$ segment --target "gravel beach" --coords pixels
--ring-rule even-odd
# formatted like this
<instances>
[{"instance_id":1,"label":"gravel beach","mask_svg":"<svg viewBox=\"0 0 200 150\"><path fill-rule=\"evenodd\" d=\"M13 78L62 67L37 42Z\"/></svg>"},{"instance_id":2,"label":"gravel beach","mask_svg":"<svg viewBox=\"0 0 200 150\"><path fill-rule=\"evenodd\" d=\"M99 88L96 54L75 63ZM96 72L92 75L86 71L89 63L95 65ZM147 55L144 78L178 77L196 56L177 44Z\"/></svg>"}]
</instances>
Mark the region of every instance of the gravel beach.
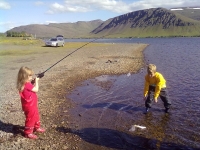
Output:
<instances>
[{"instance_id":1,"label":"gravel beach","mask_svg":"<svg viewBox=\"0 0 200 150\"><path fill-rule=\"evenodd\" d=\"M42 72L71 52L72 52L77 48L70 48L60 47L56 48L52 47L41 47L46 51L38 51L35 53L24 55L6 55L0 56L1 63L0 64L0 108L0 149L10 150L25 149L23 150L34 149L34 150L41 149L47 150L50 149L81 149L81 143L84 142L80 137L71 133L62 133L57 131L56 128L61 126L67 128L70 123L70 118L68 121L64 121L58 112L62 111L66 114L65 118L69 117L68 110L73 107L73 103L65 97L66 95L72 91L80 82L90 78L93 78L98 76L107 74L112 75L132 73L135 73L144 66L143 50L149 45L143 44L119 44L113 43L111 44L102 44L90 47L84 47L71 55L46 72L44 77L39 82L40 85L38 94L39 100L39 109L41 117L41 124L46 130L45 134L40 134L38 140L31 140L23 137L23 129L25 117L21 108L20 98L16 89L16 79L18 71L21 66L26 66L32 68L35 73ZM98 145L96 149L106 149ZM28 49L28 46L23 46L24 50ZM13 47L19 50L23 47Z\"/></svg>"}]
</instances>

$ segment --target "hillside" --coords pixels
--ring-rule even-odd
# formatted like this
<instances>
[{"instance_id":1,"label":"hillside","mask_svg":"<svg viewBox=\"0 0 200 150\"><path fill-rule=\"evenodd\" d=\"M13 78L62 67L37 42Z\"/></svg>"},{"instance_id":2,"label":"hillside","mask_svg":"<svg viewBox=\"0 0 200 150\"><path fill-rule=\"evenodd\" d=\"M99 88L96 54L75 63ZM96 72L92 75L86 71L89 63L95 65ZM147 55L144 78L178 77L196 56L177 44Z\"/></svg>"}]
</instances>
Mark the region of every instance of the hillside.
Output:
<instances>
[{"instance_id":1,"label":"hillside","mask_svg":"<svg viewBox=\"0 0 200 150\"><path fill-rule=\"evenodd\" d=\"M200 22L184 16L172 12L166 9L160 8L151 8L153 9L149 9L132 12L113 18L106 21L97 28L92 31L91 34L96 34L97 36L108 35L108 37L158 37L179 36L200 36Z\"/></svg>"},{"instance_id":2,"label":"hillside","mask_svg":"<svg viewBox=\"0 0 200 150\"><path fill-rule=\"evenodd\" d=\"M85 36L94 29L100 25L103 21L99 20L95 20L91 21L87 21L89 22L83 21L79 21L75 23L51 23L48 25L34 24L23 26L16 27L8 31L12 31L19 32L25 31L25 32L41 38L44 37L54 37L58 35L62 35L67 38L80 38Z\"/></svg>"},{"instance_id":3,"label":"hillside","mask_svg":"<svg viewBox=\"0 0 200 150\"><path fill-rule=\"evenodd\" d=\"M105 36L107 38L115 38L140 37L167 37L200 36L200 21L192 19L192 17L187 15L183 15L175 11L169 10L162 8L151 8L153 9L148 9L132 12L109 19L105 21L97 20L87 22L81 21L74 23L52 23L48 25L31 25L16 27L8 31L13 31L20 32L24 31L30 34L36 35L38 37L50 37L58 35L62 35L66 38L92 38Z\"/></svg>"},{"instance_id":4,"label":"hillside","mask_svg":"<svg viewBox=\"0 0 200 150\"><path fill-rule=\"evenodd\" d=\"M191 18L195 20L199 20L200 22L200 6L195 6L197 7L182 7L169 9L173 12L175 12L180 14L189 18Z\"/></svg>"}]
</instances>

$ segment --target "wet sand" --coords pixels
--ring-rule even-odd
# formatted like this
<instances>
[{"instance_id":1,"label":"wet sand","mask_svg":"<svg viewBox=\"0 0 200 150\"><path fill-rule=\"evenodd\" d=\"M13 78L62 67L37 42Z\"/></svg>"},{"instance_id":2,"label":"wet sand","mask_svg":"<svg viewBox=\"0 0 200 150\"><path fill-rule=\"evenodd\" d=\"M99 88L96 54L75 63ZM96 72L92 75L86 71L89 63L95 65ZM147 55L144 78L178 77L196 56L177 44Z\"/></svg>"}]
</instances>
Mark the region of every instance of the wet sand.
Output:
<instances>
[{"instance_id":1,"label":"wet sand","mask_svg":"<svg viewBox=\"0 0 200 150\"><path fill-rule=\"evenodd\" d=\"M21 56L1 56L1 66L0 64L1 72L1 85L0 89L2 94L0 100L1 104L0 141L0 148L3 149L75 149L84 149L85 142L78 134L74 134L68 126L76 126L76 122L70 122L69 109L76 105L66 98L71 91L84 80L107 74L112 75L134 73L144 66L143 50L148 46L144 44L114 44L105 44L93 47L85 47L65 59L47 72L46 72L44 77L40 80L40 88L38 93L39 101L39 108L41 116L42 127L46 128L46 133L38 135L40 139L36 140L25 139L22 134L24 123L24 115L22 111L18 93L15 88L16 76L19 69L22 65L32 68L36 73L41 72L49 68L53 64L74 50L73 48L65 50L65 48L46 48L46 51L38 52L34 54ZM109 149L108 147L104 147L93 143L87 143L87 149ZM49 52L48 49L52 49Z\"/></svg>"}]
</instances>

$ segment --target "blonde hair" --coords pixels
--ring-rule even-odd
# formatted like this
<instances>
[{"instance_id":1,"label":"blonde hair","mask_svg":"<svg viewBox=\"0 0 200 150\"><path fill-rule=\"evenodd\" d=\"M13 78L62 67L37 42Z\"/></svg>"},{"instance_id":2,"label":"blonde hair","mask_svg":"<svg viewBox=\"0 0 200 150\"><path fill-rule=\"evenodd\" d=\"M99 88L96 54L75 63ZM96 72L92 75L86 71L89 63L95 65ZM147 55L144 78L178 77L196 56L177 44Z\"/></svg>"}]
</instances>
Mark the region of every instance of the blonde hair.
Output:
<instances>
[{"instance_id":1,"label":"blonde hair","mask_svg":"<svg viewBox=\"0 0 200 150\"><path fill-rule=\"evenodd\" d=\"M23 67L25 66L21 67L18 73L17 80L17 89L20 91L22 91L24 87L24 85L28 80L29 75L33 75L34 74L33 70L27 67Z\"/></svg>"},{"instance_id":2,"label":"blonde hair","mask_svg":"<svg viewBox=\"0 0 200 150\"><path fill-rule=\"evenodd\" d=\"M156 71L156 65L152 64L149 64L147 68L148 75L149 74L157 72Z\"/></svg>"}]
</instances>

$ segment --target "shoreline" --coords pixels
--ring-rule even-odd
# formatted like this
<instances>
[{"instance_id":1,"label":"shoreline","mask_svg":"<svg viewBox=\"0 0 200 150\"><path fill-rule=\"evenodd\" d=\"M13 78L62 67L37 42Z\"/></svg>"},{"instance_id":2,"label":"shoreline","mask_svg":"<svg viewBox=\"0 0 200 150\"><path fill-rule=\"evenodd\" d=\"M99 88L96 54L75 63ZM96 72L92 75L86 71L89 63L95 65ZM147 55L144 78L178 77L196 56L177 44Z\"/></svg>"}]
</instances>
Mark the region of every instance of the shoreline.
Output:
<instances>
[{"instance_id":1,"label":"shoreline","mask_svg":"<svg viewBox=\"0 0 200 150\"><path fill-rule=\"evenodd\" d=\"M16 148L32 148L39 147L39 149L46 149L50 148L49 146L53 145L57 148L66 149L72 149L75 147L80 148L75 141L81 141L80 138L71 134L62 134L56 130L59 127L63 126L67 127L70 122L68 111L73 105L66 97L71 91L83 81L88 79L107 74L112 75L117 75L129 73L135 73L144 66L144 59L143 52L147 46L146 44L106 44L103 46L95 47L86 47L82 50L78 51L68 58L68 60L61 62L51 70L40 80L40 86L38 95L39 99L39 108L41 119L41 125L47 129L46 133L42 135L39 135L39 139L34 141L24 138L21 134L21 128L18 127L24 125L24 117L21 110L21 105L17 94L12 95L14 102L5 102L3 105L9 104L9 107L5 109L5 117L1 119L2 123L0 124L5 125L6 137L2 136L2 140L0 147L5 148L10 148L14 146ZM45 64L43 64L42 68L47 68L47 66L51 66L52 62L57 62L54 60L58 60L64 56L59 49L60 54L54 55L47 53L38 59L39 54L31 58L32 59L29 63L30 56L23 56L21 61L17 58L13 58L15 62L19 62L19 66L14 66L11 64L7 65L12 69L13 67L13 72L17 73L20 65L26 63L27 66L35 63L32 68L35 72L39 72L38 67L46 60ZM65 120L63 118L59 113L61 111L66 113ZM18 130L17 134L13 134L13 126L19 126L14 130ZM10 124L10 125L6 132L6 125ZM2 73L5 74L9 73L9 70ZM62 144L67 142L69 144L63 146ZM5 99L4 95L1 99ZM48 59L51 55L51 60ZM9 78L10 74L6 77ZM12 115L15 115L13 119ZM62 140L63 137L65 141Z\"/></svg>"}]
</instances>

